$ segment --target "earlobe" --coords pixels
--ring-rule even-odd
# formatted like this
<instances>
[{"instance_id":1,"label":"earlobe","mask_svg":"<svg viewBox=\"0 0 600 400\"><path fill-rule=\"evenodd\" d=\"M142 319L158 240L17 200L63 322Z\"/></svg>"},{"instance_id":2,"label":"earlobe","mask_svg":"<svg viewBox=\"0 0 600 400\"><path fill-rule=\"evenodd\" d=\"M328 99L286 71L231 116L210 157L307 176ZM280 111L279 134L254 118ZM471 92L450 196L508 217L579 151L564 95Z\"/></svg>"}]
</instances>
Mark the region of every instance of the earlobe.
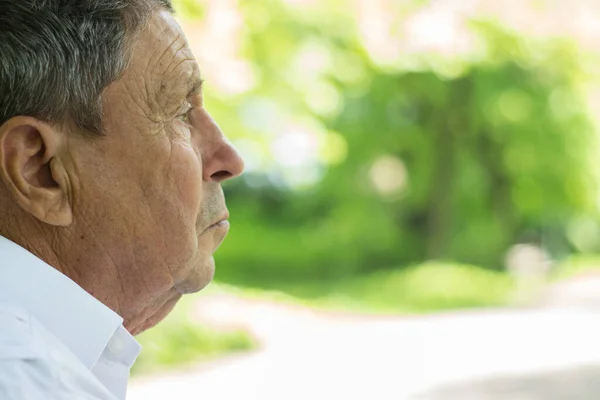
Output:
<instances>
[{"instance_id":1,"label":"earlobe","mask_svg":"<svg viewBox=\"0 0 600 400\"><path fill-rule=\"evenodd\" d=\"M67 174L61 161L64 133L56 130L53 126L31 117L19 116L11 119L0 126L0 177L8 192L15 203L38 220L47 224L58 226L66 226L72 223L72 210L68 193L69 184Z\"/></svg>"}]
</instances>

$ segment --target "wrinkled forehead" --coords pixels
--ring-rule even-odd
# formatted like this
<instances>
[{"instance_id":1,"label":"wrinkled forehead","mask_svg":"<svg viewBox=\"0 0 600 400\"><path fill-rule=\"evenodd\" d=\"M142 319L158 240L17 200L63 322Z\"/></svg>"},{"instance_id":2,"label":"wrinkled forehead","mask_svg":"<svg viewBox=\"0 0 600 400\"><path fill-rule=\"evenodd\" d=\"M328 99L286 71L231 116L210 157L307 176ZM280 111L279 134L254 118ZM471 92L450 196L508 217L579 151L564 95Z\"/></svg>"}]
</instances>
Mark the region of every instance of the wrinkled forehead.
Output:
<instances>
[{"instance_id":1,"label":"wrinkled forehead","mask_svg":"<svg viewBox=\"0 0 600 400\"><path fill-rule=\"evenodd\" d=\"M200 72L196 61L189 47L184 33L178 23L166 9L154 13L143 31L139 35L134 45L132 57L128 70L130 77L138 81L142 81L148 95L160 93L168 98L172 95L175 97L188 90L189 86L200 80Z\"/></svg>"}]
</instances>

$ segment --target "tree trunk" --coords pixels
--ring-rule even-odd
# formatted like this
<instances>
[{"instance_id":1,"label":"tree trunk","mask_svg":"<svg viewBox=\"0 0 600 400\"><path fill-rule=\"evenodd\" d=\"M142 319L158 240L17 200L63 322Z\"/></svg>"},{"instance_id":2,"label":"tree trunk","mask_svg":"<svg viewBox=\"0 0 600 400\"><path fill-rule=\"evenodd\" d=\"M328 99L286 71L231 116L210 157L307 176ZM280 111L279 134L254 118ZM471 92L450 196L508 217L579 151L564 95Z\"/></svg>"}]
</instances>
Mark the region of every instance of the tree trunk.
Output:
<instances>
[{"instance_id":1,"label":"tree trunk","mask_svg":"<svg viewBox=\"0 0 600 400\"><path fill-rule=\"evenodd\" d=\"M467 134L470 128L468 109L470 105L471 91L471 81L468 76L452 82L446 109L440 114L434 117L435 130L433 130L436 136L433 143L433 148L435 163L433 183L429 210L428 227L428 238L427 255L429 259L437 259L446 257L453 228L453 186L456 170L457 138L462 134Z\"/></svg>"}]
</instances>

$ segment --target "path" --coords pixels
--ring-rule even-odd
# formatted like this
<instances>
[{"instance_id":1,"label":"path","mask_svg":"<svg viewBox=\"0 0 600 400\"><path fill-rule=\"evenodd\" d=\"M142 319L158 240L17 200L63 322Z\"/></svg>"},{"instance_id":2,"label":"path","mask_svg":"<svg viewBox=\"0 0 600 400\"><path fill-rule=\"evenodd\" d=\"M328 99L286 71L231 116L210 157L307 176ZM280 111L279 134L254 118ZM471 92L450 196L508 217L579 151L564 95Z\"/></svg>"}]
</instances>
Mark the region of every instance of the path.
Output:
<instances>
[{"instance_id":1,"label":"path","mask_svg":"<svg viewBox=\"0 0 600 400\"><path fill-rule=\"evenodd\" d=\"M178 399L243 400L347 399L484 400L529 400L600 399L600 309L556 300L559 296L553 292L551 306L528 309L474 311L409 318L403 317L376 318L313 313L309 310L256 301L248 301L225 296L204 299L198 306L198 317L215 324L243 326L253 332L263 345L255 352L165 376L140 378L131 383L128 400Z\"/></svg>"}]
</instances>

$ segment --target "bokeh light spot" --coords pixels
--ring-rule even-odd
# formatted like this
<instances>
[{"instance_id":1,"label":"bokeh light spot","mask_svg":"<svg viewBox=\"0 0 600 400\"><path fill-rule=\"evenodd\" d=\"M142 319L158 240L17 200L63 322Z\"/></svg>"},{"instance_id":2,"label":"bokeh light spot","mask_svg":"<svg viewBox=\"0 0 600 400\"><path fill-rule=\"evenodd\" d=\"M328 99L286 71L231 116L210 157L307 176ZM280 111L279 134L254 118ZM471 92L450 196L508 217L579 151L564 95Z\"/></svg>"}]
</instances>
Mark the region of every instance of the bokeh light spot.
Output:
<instances>
[{"instance_id":1,"label":"bokeh light spot","mask_svg":"<svg viewBox=\"0 0 600 400\"><path fill-rule=\"evenodd\" d=\"M394 156L386 155L377 159L372 165L369 172L369 177L374 189L382 195L386 196L393 195L400 193L405 189L408 183L408 173L405 164L398 158Z\"/></svg>"}]
</instances>

